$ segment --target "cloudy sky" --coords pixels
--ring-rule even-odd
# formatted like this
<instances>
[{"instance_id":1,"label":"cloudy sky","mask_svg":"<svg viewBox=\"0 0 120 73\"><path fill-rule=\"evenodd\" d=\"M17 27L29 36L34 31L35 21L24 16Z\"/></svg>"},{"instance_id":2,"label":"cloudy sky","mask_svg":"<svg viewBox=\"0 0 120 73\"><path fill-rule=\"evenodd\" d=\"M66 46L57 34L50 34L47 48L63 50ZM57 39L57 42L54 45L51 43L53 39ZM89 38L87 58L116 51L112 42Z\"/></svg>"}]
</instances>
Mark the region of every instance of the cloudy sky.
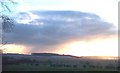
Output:
<instances>
[{"instance_id":1,"label":"cloudy sky","mask_svg":"<svg viewBox=\"0 0 120 73\"><path fill-rule=\"evenodd\" d=\"M68 0L70 1L64 0L20 0L18 5L16 7L14 14L12 14L12 17L15 18L16 22L13 32L9 33L4 33L3 38L3 42L9 42L9 44L5 45L4 48L8 48L4 51L7 53L25 53L27 54L33 52L47 52L63 54L67 54L79 56L94 56L117 56L118 54L118 45L117 43L118 39L117 35L118 27L118 9L118 5L117 5L119 0Z\"/></svg>"}]
</instances>

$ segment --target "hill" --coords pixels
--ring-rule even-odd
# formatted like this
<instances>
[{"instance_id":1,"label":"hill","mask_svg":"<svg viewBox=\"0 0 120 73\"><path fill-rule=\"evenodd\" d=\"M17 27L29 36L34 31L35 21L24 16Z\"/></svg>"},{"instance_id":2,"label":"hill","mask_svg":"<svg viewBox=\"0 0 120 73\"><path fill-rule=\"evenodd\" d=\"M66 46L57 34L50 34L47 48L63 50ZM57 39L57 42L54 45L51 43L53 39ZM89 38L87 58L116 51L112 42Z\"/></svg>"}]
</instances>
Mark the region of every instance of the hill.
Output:
<instances>
[{"instance_id":1,"label":"hill","mask_svg":"<svg viewBox=\"0 0 120 73\"><path fill-rule=\"evenodd\" d=\"M99 56L82 56L80 57L68 55L62 55L51 53L34 53L30 55L20 54L4 54L2 55L3 59L3 71L12 71L16 70L18 71L22 70L25 71L23 70L32 71L30 70L35 71L60 71L58 70L63 71L72 71L70 70L79 71L86 71L87 69L87 71L91 70L89 71L98 70L110 70L114 71L118 70L118 69L120 66L118 66L118 57L110 57L112 56L104 58Z\"/></svg>"}]
</instances>

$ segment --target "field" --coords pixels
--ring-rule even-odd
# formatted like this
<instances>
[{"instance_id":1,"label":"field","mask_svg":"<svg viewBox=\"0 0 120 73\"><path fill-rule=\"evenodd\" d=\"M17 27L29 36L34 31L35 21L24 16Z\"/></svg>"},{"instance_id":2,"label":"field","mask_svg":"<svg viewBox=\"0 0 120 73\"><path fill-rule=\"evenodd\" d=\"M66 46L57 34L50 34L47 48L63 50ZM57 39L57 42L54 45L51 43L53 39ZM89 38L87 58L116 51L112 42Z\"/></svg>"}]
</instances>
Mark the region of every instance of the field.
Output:
<instances>
[{"instance_id":1,"label":"field","mask_svg":"<svg viewBox=\"0 0 120 73\"><path fill-rule=\"evenodd\" d=\"M92 58L84 57L80 57L66 56L62 56L64 55L60 56L61 55L55 56L42 56L26 55L3 55L3 71L117 71L119 67L118 66L118 59L99 59L94 57Z\"/></svg>"},{"instance_id":2,"label":"field","mask_svg":"<svg viewBox=\"0 0 120 73\"><path fill-rule=\"evenodd\" d=\"M4 70L7 71L118 71L115 69L107 69L101 68L103 69L93 68L76 68L68 67L70 68L66 67L57 67L43 66L33 66L22 64L20 65L11 65L4 67L4 68L3 72Z\"/></svg>"}]
</instances>

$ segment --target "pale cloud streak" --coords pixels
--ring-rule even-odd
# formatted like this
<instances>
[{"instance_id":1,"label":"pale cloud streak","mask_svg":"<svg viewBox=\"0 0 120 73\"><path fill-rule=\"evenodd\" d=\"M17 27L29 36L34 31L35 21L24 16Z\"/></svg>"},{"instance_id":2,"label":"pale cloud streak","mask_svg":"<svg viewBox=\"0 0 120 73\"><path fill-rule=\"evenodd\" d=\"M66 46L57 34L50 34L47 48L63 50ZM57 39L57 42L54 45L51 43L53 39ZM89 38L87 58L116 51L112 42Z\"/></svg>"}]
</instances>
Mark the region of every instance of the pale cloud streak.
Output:
<instances>
[{"instance_id":1,"label":"pale cloud streak","mask_svg":"<svg viewBox=\"0 0 120 73\"><path fill-rule=\"evenodd\" d=\"M18 7L17 11L25 11L23 12L34 10L69 10L80 11L92 13L99 15L101 18L102 16L102 19L108 22L112 23L117 26L118 26L118 1L120 0L68 0L70 1L64 0L33 0L35 1L29 0L26 0L22 1Z\"/></svg>"}]
</instances>

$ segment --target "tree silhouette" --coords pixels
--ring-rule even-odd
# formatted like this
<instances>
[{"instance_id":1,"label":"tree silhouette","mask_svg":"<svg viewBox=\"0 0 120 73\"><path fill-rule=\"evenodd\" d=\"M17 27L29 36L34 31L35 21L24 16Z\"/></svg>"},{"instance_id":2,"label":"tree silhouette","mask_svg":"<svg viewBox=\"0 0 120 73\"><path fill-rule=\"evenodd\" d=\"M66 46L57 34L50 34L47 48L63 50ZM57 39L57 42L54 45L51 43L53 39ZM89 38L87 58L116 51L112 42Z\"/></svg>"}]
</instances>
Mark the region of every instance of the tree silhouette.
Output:
<instances>
[{"instance_id":1,"label":"tree silhouette","mask_svg":"<svg viewBox=\"0 0 120 73\"><path fill-rule=\"evenodd\" d=\"M2 11L0 13L1 14L0 17L1 21L0 26L1 24L1 30L3 30L5 32L10 32L13 28L14 24L14 20L5 14L3 13L8 12L12 12L10 8L7 3L8 2L13 3L11 4L15 4L17 3L12 0L1 0L0 3Z\"/></svg>"},{"instance_id":2,"label":"tree silhouette","mask_svg":"<svg viewBox=\"0 0 120 73\"><path fill-rule=\"evenodd\" d=\"M3 15L1 16L2 20L2 29L4 32L8 32L12 31L12 30L14 26L14 20L5 15Z\"/></svg>"},{"instance_id":3,"label":"tree silhouette","mask_svg":"<svg viewBox=\"0 0 120 73\"><path fill-rule=\"evenodd\" d=\"M1 5L0 10L1 10L0 13L0 42L3 42L2 41L2 33L5 32L11 32L14 26L14 20L5 14L3 13L8 12L10 12L8 13L12 12L10 8L7 3L8 2L12 4L16 4L17 3L12 0L0 0L0 7ZM0 47L0 54L4 52L3 51ZM0 44L1 44L2 43L0 43Z\"/></svg>"}]
</instances>

